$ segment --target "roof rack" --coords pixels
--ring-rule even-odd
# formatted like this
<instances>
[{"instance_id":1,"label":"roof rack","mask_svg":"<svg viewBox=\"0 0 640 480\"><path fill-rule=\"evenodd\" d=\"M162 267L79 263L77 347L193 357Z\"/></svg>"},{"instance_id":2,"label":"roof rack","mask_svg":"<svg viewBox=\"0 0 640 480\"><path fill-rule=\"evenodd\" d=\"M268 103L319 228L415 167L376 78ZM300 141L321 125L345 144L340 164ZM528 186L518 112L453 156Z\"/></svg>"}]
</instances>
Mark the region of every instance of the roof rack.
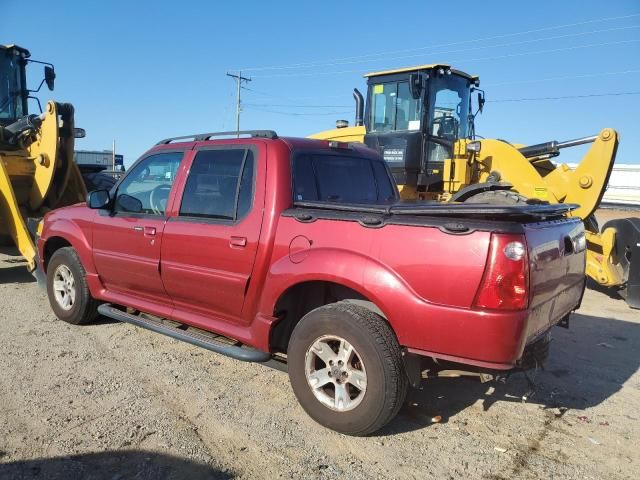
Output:
<instances>
[{"instance_id":1,"label":"roof rack","mask_svg":"<svg viewBox=\"0 0 640 480\"><path fill-rule=\"evenodd\" d=\"M238 131L213 132L207 133L193 134L184 136L172 137L161 140L155 145L169 144L175 141L193 139L193 141L205 141L210 139L213 137L230 137L243 135L247 135L253 138L260 138L277 139L278 137L277 133L272 130L242 130Z\"/></svg>"}]
</instances>

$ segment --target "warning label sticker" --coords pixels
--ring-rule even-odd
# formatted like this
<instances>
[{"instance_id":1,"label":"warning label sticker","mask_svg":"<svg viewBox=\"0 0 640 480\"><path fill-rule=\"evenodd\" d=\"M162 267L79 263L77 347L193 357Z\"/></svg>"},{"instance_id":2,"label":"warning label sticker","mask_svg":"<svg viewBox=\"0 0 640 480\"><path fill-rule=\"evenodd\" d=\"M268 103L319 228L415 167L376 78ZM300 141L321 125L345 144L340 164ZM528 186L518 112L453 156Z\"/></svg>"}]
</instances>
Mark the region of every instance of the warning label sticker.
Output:
<instances>
[{"instance_id":1,"label":"warning label sticker","mask_svg":"<svg viewBox=\"0 0 640 480\"><path fill-rule=\"evenodd\" d=\"M383 151L383 157L386 162L404 162L405 152L405 148L385 148Z\"/></svg>"}]
</instances>

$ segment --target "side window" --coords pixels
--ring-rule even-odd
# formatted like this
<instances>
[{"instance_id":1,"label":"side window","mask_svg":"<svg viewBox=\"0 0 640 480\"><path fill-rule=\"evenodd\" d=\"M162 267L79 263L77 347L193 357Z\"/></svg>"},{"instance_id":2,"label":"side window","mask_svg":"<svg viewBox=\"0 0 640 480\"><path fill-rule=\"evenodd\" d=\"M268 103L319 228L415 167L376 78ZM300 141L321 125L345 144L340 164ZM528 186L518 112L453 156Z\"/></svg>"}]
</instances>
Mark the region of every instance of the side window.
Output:
<instances>
[{"instance_id":1,"label":"side window","mask_svg":"<svg viewBox=\"0 0 640 480\"><path fill-rule=\"evenodd\" d=\"M390 201L395 199L395 188L391 183L389 174L384 163L380 161L373 161L372 164L378 190L378 199L384 201Z\"/></svg>"},{"instance_id":2,"label":"side window","mask_svg":"<svg viewBox=\"0 0 640 480\"><path fill-rule=\"evenodd\" d=\"M357 157L349 155L340 155L305 153L301 152L293 158L293 179L294 201L312 201L373 204L378 203L385 203L395 199L395 188L391 182L389 172L383 161Z\"/></svg>"},{"instance_id":3,"label":"side window","mask_svg":"<svg viewBox=\"0 0 640 480\"><path fill-rule=\"evenodd\" d=\"M386 84L377 84L372 86L372 108L371 112L372 118L372 131L389 131L394 129L396 118L395 104L397 89L396 83L388 83Z\"/></svg>"},{"instance_id":4,"label":"side window","mask_svg":"<svg viewBox=\"0 0 640 480\"><path fill-rule=\"evenodd\" d=\"M181 161L183 157L183 152L166 152L152 155L144 159L129 172L119 185L116 194L115 211L141 213L160 215L165 214L169 193L174 181Z\"/></svg>"},{"instance_id":5,"label":"side window","mask_svg":"<svg viewBox=\"0 0 640 480\"><path fill-rule=\"evenodd\" d=\"M199 217L219 219L236 220L245 216L250 210L253 197L254 156L252 151L248 149L214 149L199 151L194 160L187 179L179 213L180 216Z\"/></svg>"},{"instance_id":6,"label":"side window","mask_svg":"<svg viewBox=\"0 0 640 480\"><path fill-rule=\"evenodd\" d=\"M307 155L301 155L294 160L294 171L293 173L295 181L294 183L295 195L294 199L297 201L313 201L318 200L318 195L315 174L313 170L313 166L311 156Z\"/></svg>"}]
</instances>

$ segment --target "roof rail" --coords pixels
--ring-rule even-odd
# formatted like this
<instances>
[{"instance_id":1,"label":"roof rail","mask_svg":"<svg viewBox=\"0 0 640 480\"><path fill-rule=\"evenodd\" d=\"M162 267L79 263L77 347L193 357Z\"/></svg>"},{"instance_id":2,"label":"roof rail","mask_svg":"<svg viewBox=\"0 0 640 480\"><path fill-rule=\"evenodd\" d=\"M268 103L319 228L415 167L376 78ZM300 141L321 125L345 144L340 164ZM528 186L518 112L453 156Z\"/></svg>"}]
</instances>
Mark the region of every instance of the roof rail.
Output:
<instances>
[{"instance_id":1,"label":"roof rail","mask_svg":"<svg viewBox=\"0 0 640 480\"><path fill-rule=\"evenodd\" d=\"M175 141L193 139L193 141L203 141L211 139L213 137L230 137L243 135L247 135L253 138L262 138L277 139L278 137L277 133L272 130L242 130L238 131L212 132L208 133L194 134L184 136L172 137L161 140L155 145L169 144Z\"/></svg>"}]
</instances>

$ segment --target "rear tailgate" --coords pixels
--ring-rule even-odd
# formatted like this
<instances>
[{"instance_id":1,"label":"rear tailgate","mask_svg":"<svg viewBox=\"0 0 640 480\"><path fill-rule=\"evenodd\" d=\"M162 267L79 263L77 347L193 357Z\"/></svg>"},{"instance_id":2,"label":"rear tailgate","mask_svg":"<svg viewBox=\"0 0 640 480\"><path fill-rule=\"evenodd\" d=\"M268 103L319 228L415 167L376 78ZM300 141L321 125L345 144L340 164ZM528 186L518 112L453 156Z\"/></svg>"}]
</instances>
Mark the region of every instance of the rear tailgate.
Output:
<instances>
[{"instance_id":1,"label":"rear tailgate","mask_svg":"<svg viewBox=\"0 0 640 480\"><path fill-rule=\"evenodd\" d=\"M524 226L528 249L530 269L530 300L529 304L530 314L526 334L527 343L558 322L578 305L584 288L585 280L585 246L584 227L582 222L578 217L558 220L525 224Z\"/></svg>"}]
</instances>

